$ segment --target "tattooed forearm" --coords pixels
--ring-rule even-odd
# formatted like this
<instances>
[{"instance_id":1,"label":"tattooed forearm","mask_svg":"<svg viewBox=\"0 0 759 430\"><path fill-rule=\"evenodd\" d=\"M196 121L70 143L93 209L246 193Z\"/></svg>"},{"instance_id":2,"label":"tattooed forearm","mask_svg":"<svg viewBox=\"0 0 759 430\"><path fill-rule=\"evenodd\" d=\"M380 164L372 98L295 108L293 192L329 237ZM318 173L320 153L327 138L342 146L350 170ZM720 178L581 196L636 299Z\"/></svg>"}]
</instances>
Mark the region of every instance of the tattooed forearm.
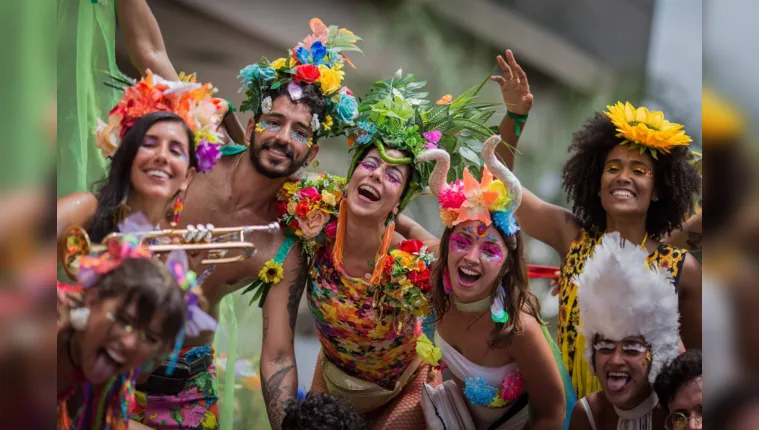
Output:
<instances>
[{"instance_id":1,"label":"tattooed forearm","mask_svg":"<svg viewBox=\"0 0 759 430\"><path fill-rule=\"evenodd\" d=\"M271 427L276 430L280 428L284 415L284 404L292 398L292 391L290 385L287 384L291 372L295 372L296 366L291 364L280 368L268 379L262 377L262 382L261 387Z\"/></svg>"},{"instance_id":2,"label":"tattooed forearm","mask_svg":"<svg viewBox=\"0 0 759 430\"><path fill-rule=\"evenodd\" d=\"M268 332L269 324L269 319L268 317L264 317L263 320L263 331L262 340L266 340Z\"/></svg>"},{"instance_id":3,"label":"tattooed forearm","mask_svg":"<svg viewBox=\"0 0 759 430\"><path fill-rule=\"evenodd\" d=\"M289 318L290 328L294 333L295 326L297 319L299 305L308 277L308 272L307 263L305 257L301 255L297 267L294 269L297 274L295 281L290 285L289 290L288 304L287 307Z\"/></svg>"}]
</instances>

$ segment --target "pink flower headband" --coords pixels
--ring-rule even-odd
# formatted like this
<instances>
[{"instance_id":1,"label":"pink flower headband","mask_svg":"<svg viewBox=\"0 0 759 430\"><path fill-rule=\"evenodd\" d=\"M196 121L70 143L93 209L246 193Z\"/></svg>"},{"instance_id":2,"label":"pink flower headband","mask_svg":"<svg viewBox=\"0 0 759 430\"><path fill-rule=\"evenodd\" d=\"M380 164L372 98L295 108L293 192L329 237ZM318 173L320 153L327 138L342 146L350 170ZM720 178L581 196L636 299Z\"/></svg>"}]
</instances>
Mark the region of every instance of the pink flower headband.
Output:
<instances>
[{"instance_id":1,"label":"pink flower headband","mask_svg":"<svg viewBox=\"0 0 759 430\"><path fill-rule=\"evenodd\" d=\"M420 162L436 160L436 165L430 177L430 190L439 199L442 223L448 228L467 221L476 220L487 226L493 223L504 233L510 236L520 230L513 215L521 203L522 190L520 182L507 167L498 160L494 151L501 139L498 135L490 137L484 144L482 154L485 165L483 169L482 180L478 182L465 167L463 174L463 180L459 179L451 184L445 183L450 165L450 155L446 151L438 149L429 149L416 158Z\"/></svg>"}]
</instances>

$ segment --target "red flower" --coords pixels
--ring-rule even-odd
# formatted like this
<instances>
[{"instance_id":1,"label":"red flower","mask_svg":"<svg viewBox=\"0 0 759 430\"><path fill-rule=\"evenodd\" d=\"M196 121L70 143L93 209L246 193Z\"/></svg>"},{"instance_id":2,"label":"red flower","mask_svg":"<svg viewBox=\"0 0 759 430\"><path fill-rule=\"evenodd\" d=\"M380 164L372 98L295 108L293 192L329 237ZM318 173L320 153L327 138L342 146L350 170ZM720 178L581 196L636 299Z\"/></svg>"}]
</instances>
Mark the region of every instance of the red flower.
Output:
<instances>
[{"instance_id":1,"label":"red flower","mask_svg":"<svg viewBox=\"0 0 759 430\"><path fill-rule=\"evenodd\" d=\"M290 228L294 230L298 230L300 226L299 227L299 223L297 219L293 218L289 225Z\"/></svg>"},{"instance_id":2,"label":"red flower","mask_svg":"<svg viewBox=\"0 0 759 430\"><path fill-rule=\"evenodd\" d=\"M326 235L330 238L334 238L336 237L337 227L337 221L333 221L326 226L324 230Z\"/></svg>"},{"instance_id":3,"label":"red flower","mask_svg":"<svg viewBox=\"0 0 759 430\"><path fill-rule=\"evenodd\" d=\"M389 257L384 260L384 265L383 272L386 274L391 274L395 260L394 258L390 257Z\"/></svg>"},{"instance_id":4,"label":"red flower","mask_svg":"<svg viewBox=\"0 0 759 430\"><path fill-rule=\"evenodd\" d=\"M418 254L424 245L423 241L418 240L414 239L412 240L405 240L400 244L398 248L402 251L406 252L410 254Z\"/></svg>"},{"instance_id":5,"label":"red flower","mask_svg":"<svg viewBox=\"0 0 759 430\"><path fill-rule=\"evenodd\" d=\"M287 202L281 201L280 201L276 203L276 214L277 218L280 218L287 214Z\"/></svg>"},{"instance_id":6,"label":"red flower","mask_svg":"<svg viewBox=\"0 0 759 430\"><path fill-rule=\"evenodd\" d=\"M421 272L412 271L408 274L408 278L411 282L422 290L422 292L427 293L431 290L430 275L429 270L425 270Z\"/></svg>"},{"instance_id":7,"label":"red flower","mask_svg":"<svg viewBox=\"0 0 759 430\"><path fill-rule=\"evenodd\" d=\"M304 219L307 218L310 208L309 203L306 201L303 201L299 202L296 208L296 214L302 218Z\"/></svg>"},{"instance_id":8,"label":"red flower","mask_svg":"<svg viewBox=\"0 0 759 430\"><path fill-rule=\"evenodd\" d=\"M320 75L319 69L315 65L311 64L303 64L296 67L296 73L294 77L295 82L299 83L302 81L309 83L313 83L319 79Z\"/></svg>"}]
</instances>

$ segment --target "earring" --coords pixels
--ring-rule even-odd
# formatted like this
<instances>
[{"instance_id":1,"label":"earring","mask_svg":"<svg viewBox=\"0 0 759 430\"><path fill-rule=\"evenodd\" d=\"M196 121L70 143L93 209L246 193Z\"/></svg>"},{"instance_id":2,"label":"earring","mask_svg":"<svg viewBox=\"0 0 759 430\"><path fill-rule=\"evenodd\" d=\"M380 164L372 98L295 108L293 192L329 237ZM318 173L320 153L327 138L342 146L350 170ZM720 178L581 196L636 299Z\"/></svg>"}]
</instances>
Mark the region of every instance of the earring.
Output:
<instances>
[{"instance_id":1,"label":"earring","mask_svg":"<svg viewBox=\"0 0 759 430\"><path fill-rule=\"evenodd\" d=\"M503 285L499 285L496 290L496 294L490 309L491 311L491 317L494 322L499 323L505 323L509 320L509 316L505 309L504 305L505 293Z\"/></svg>"},{"instance_id":2,"label":"earring","mask_svg":"<svg viewBox=\"0 0 759 430\"><path fill-rule=\"evenodd\" d=\"M171 227L177 227L180 216L183 209L183 200L181 194L179 194L174 201L173 206L173 218L170 223Z\"/></svg>"},{"instance_id":3,"label":"earring","mask_svg":"<svg viewBox=\"0 0 759 430\"><path fill-rule=\"evenodd\" d=\"M443 273L443 280L444 290L446 294L450 294L452 292L452 288L449 271L447 267L445 267Z\"/></svg>"},{"instance_id":4,"label":"earring","mask_svg":"<svg viewBox=\"0 0 759 430\"><path fill-rule=\"evenodd\" d=\"M69 314L71 325L76 331L81 331L86 329L88 321L90 314L90 310L86 307L79 307L81 308L72 309Z\"/></svg>"}]
</instances>

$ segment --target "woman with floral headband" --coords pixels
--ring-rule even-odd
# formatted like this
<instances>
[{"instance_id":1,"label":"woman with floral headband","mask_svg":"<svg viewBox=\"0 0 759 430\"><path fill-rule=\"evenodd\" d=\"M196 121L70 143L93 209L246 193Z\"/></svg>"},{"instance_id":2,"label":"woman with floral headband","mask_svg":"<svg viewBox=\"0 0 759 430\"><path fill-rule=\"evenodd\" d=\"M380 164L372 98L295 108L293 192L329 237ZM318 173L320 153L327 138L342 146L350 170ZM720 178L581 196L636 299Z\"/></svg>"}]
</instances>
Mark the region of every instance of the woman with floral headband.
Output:
<instances>
[{"instance_id":1,"label":"woman with floral headband","mask_svg":"<svg viewBox=\"0 0 759 430\"><path fill-rule=\"evenodd\" d=\"M322 349L312 387L313 391L330 393L347 399L360 412L369 414L373 428L421 428L425 423L418 406L422 385L428 372L415 352L416 339L422 333L419 318L430 312L430 266L434 258L419 241L404 241L394 231L394 218L425 185L431 169L429 165L416 163L417 157L429 148L456 149L457 169L461 170L467 158L476 163L476 153L468 146L470 141L493 132L482 124L494 113L487 103L472 103L484 83L464 93L455 101L442 101L432 108L417 90L424 85L399 72L393 79L375 83L359 108L360 115L349 133L349 144L354 154L345 188L340 187L341 179L327 177L309 178L284 186L280 208L282 219L297 235L305 238L304 249L311 254L312 268L307 289L308 303L315 318ZM331 215L314 220L310 215L319 210Z\"/></svg>"},{"instance_id":2,"label":"woman with floral headband","mask_svg":"<svg viewBox=\"0 0 759 430\"><path fill-rule=\"evenodd\" d=\"M577 287L571 279L582 272L586 258L592 253L604 233L618 231L625 239L636 243L649 254L649 261L672 272L682 317L681 336L687 348L699 348L701 344L701 272L697 261L684 250L659 242L661 238L682 225L685 214L691 210L700 186L699 174L690 162L692 156L688 148L689 139L682 126L665 120L663 113L642 108L635 108L629 103L618 103L603 113L596 113L575 136L570 148L571 154L563 169L563 186L572 205L572 211L545 202L527 190L523 191L523 202L516 214L524 232L554 248L562 257L562 268L559 283L560 308L558 338L563 358L579 398L601 388L581 353L587 340L577 331L581 324L577 299ZM508 150L498 153L512 166L514 158Z\"/></svg>"},{"instance_id":3,"label":"woman with floral headband","mask_svg":"<svg viewBox=\"0 0 759 430\"><path fill-rule=\"evenodd\" d=\"M126 235L120 238L109 238L107 251L100 255L92 255L80 258L79 286L58 284L58 399L58 429L113 428L126 428L127 414L132 405L134 385L141 367L152 367L153 361L172 352L172 364L176 359L176 348L185 334L215 328L215 321L199 308L198 290L194 286L194 273L188 271L187 258L184 251L174 251L168 257L165 265L151 256L150 252L140 246L138 236Z\"/></svg>"},{"instance_id":4,"label":"woman with floral headband","mask_svg":"<svg viewBox=\"0 0 759 430\"><path fill-rule=\"evenodd\" d=\"M174 82L167 81L149 71L147 77L125 88L123 97L110 113L107 124L99 120L96 132L96 144L104 156L111 159L108 175L95 185L95 193L78 192L59 199L57 231L59 239L69 226L80 225L87 229L93 241L99 242L107 235L116 231L118 223L130 213L142 212L152 225L158 225L174 199L174 223L182 208L181 193L186 190L197 170L207 172L213 167L219 155L219 137L216 130L227 107L221 100L211 97L216 90L209 84L202 85L191 80ZM125 85L131 84L119 77L119 82Z\"/></svg>"},{"instance_id":5,"label":"woman with floral headband","mask_svg":"<svg viewBox=\"0 0 759 430\"><path fill-rule=\"evenodd\" d=\"M530 421L531 429L558 429L568 425L569 412L574 403L574 395L556 347L541 320L538 300L529 290L522 238L513 215L521 201L521 186L516 178L494 155L495 148L501 140L499 136L492 136L483 145L484 168L481 181L477 181L468 170L464 170L464 178L449 185L446 181L449 165L448 154L439 150L429 151L419 157L419 161L438 160L430 180L430 189L439 199L442 222L446 229L438 243L432 234L425 233L426 244L439 249L439 260L432 278L432 300L437 320L434 347L426 335L418 342L417 351L431 365L447 367L453 375L454 385L449 382L435 388L426 387L423 405L430 427L437 428L442 424L448 428L456 427L455 421L468 422L464 427L474 429L521 429ZM466 407L455 407L449 398L466 398ZM440 414L440 410L454 411L456 419Z\"/></svg>"}]
</instances>

